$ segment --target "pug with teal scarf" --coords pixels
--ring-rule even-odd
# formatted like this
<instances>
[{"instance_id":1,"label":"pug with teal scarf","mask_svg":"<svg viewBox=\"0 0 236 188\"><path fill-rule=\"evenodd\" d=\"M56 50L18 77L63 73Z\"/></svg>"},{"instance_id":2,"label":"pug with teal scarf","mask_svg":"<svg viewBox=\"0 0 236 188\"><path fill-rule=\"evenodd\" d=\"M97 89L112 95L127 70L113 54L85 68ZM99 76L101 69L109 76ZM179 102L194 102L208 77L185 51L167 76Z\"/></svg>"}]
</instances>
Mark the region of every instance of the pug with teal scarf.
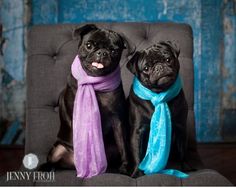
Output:
<instances>
[{"instance_id":1,"label":"pug with teal scarf","mask_svg":"<svg viewBox=\"0 0 236 188\"><path fill-rule=\"evenodd\" d=\"M138 177L142 175L161 174L173 175L179 178L187 178L188 174L184 172L184 167L186 144L186 132L187 110L188 112L187 104L182 87L182 81L179 73L180 65L178 59L179 51L175 45L168 41L166 42L160 42L142 51L137 51L127 64L127 68L135 75L128 99L129 111L129 131L130 135L129 145L131 153L131 158L130 165L132 170L131 175L133 177Z\"/></svg>"}]
</instances>

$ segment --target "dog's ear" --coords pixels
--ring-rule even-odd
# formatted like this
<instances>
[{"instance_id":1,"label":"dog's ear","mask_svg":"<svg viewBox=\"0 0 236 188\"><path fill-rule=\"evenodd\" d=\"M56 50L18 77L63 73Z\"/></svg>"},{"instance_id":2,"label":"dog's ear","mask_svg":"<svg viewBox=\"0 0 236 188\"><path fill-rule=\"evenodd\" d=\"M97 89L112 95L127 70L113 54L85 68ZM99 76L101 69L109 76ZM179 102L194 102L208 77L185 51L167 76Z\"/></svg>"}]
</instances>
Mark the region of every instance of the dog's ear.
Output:
<instances>
[{"instance_id":1,"label":"dog's ear","mask_svg":"<svg viewBox=\"0 0 236 188\"><path fill-rule=\"evenodd\" d=\"M141 52L137 51L127 63L126 66L130 72L134 74L135 75L137 75L138 71L137 69L138 65L137 65L139 61L139 59L141 56Z\"/></svg>"},{"instance_id":2,"label":"dog's ear","mask_svg":"<svg viewBox=\"0 0 236 188\"><path fill-rule=\"evenodd\" d=\"M123 49L127 49L127 57L130 56L135 52L136 48L135 44L130 40L122 33L119 33L120 38L123 44Z\"/></svg>"},{"instance_id":3,"label":"dog's ear","mask_svg":"<svg viewBox=\"0 0 236 188\"><path fill-rule=\"evenodd\" d=\"M180 51L180 50L176 43L170 41L166 41L166 43L170 48L172 52L175 56L177 59L179 57Z\"/></svg>"},{"instance_id":4,"label":"dog's ear","mask_svg":"<svg viewBox=\"0 0 236 188\"><path fill-rule=\"evenodd\" d=\"M95 30L99 29L93 24L87 24L81 27L76 28L73 30L73 34L72 35L73 39L76 39L80 41L82 40L83 36L94 30Z\"/></svg>"}]
</instances>

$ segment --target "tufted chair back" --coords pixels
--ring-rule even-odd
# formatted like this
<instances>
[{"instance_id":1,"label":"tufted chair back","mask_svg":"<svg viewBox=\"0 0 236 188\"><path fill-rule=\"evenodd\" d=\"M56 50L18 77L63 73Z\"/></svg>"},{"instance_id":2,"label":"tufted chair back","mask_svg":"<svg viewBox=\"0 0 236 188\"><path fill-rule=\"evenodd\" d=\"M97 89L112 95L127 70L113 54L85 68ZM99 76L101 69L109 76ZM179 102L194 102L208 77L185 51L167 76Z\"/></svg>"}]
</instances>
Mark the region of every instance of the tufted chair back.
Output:
<instances>
[{"instance_id":1,"label":"tufted chair back","mask_svg":"<svg viewBox=\"0 0 236 188\"><path fill-rule=\"evenodd\" d=\"M38 154L40 164L45 162L49 150L52 146L56 139L60 123L58 109L58 99L60 93L66 85L67 77L70 71L71 64L77 52L78 41L72 39L72 32L75 28L84 25L82 24L73 25L69 24L63 25L41 25L32 27L28 34L28 41L29 39L28 50L27 77L27 109L26 132L26 143L25 152ZM188 133L188 152L196 150L193 104L193 41L192 30L190 26L185 24L167 23L96 23L98 27L107 28L124 34L135 45L137 50L145 48L160 40L164 41L166 40L174 42L180 49L180 54L179 58L180 64L180 72L183 82L184 90L188 104L188 119L187 123ZM122 74L122 78L125 94L128 95L132 81L133 75L126 69L127 57L127 51L125 51L120 62Z\"/></svg>"}]
</instances>

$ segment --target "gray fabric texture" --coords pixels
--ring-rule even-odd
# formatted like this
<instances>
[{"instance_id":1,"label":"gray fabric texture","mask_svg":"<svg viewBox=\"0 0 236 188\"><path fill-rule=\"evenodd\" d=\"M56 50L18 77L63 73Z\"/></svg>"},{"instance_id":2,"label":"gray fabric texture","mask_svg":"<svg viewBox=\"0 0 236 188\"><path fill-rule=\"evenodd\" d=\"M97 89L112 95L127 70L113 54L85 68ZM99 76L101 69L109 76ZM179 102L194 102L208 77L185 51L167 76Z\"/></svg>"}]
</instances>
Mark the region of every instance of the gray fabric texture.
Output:
<instances>
[{"instance_id":1,"label":"gray fabric texture","mask_svg":"<svg viewBox=\"0 0 236 188\"><path fill-rule=\"evenodd\" d=\"M25 153L34 153L39 156L40 164L46 162L46 157L56 138L60 124L57 104L59 95L66 84L67 75L69 74L71 64L77 52L77 48L78 42L71 36L74 29L85 24L61 24L59 25L41 25L32 27L28 34L28 43L27 86L27 93L26 140ZM188 149L190 158L188 160L191 165L197 169L201 168L201 164L197 154L196 146L193 104L194 100L193 85L193 41L192 30L190 26L186 24L168 23L95 23L100 27L111 29L120 33L123 33L132 44L136 45L137 50L145 48L153 44L158 41L171 41L177 45L180 49L180 71L189 108L187 127L188 127ZM82 180L75 177L75 171L61 171L56 173L56 182L49 185L121 185L141 185L217 185L228 185L229 183L226 179L217 172L207 171L204 173L196 171L187 179L183 181L175 177L164 175L160 175L144 176L137 179L133 179L127 176L115 174L104 174L88 180ZM127 97L132 81L132 75L127 69L125 65L128 61L127 50L122 54L121 65L123 86ZM39 182L34 185L41 185Z\"/></svg>"}]
</instances>

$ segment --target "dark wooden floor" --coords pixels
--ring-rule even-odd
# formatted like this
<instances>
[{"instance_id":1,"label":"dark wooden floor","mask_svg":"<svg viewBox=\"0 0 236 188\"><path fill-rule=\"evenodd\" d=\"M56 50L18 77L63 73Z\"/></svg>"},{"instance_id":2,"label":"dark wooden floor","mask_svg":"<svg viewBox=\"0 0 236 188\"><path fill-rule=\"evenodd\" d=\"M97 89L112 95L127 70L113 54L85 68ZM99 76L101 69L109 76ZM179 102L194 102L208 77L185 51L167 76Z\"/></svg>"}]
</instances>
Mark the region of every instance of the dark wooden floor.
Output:
<instances>
[{"instance_id":1,"label":"dark wooden floor","mask_svg":"<svg viewBox=\"0 0 236 188\"><path fill-rule=\"evenodd\" d=\"M206 167L206 168L218 170L217 171L226 177L235 185L236 185L236 144L199 144L198 146L198 150L202 160ZM20 168L24 154L24 150L23 147L4 147L0 146L0 175L2 175L8 171L16 170Z\"/></svg>"},{"instance_id":2,"label":"dark wooden floor","mask_svg":"<svg viewBox=\"0 0 236 188\"><path fill-rule=\"evenodd\" d=\"M6 173L8 171L12 171L17 170L21 167L23 158L24 156L24 150L23 146L0 146L0 175L2 175Z\"/></svg>"},{"instance_id":3,"label":"dark wooden floor","mask_svg":"<svg viewBox=\"0 0 236 188\"><path fill-rule=\"evenodd\" d=\"M236 185L236 145L235 143L233 144L199 144L198 147L198 151L205 166L207 168L216 170L226 177L235 185Z\"/></svg>"}]
</instances>

